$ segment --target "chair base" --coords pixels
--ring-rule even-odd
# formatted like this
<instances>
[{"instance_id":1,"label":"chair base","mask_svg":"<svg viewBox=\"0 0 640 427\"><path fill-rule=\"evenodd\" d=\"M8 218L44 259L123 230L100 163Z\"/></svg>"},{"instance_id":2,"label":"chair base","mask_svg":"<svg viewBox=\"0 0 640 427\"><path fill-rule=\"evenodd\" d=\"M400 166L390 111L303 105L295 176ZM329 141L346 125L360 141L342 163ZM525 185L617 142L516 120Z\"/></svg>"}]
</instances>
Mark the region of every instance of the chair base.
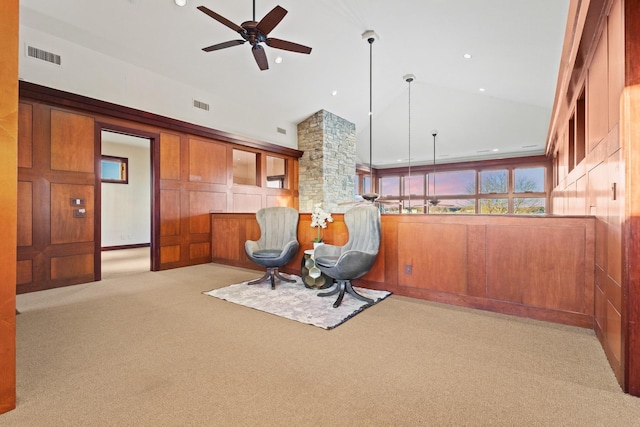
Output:
<instances>
[{"instance_id":1,"label":"chair base","mask_svg":"<svg viewBox=\"0 0 640 427\"><path fill-rule=\"evenodd\" d=\"M293 283L297 280L287 278L281 275L278 270L278 267L268 267L264 276L256 280L248 282L247 285L253 285L265 282L268 278L270 281L272 289L275 289L275 282L276 278L282 281Z\"/></svg>"},{"instance_id":2,"label":"chair base","mask_svg":"<svg viewBox=\"0 0 640 427\"><path fill-rule=\"evenodd\" d=\"M353 288L351 284L350 280L336 280L337 283L335 289L330 291L317 294L317 296L322 297L330 296L338 294L338 299L334 302L333 307L336 308L340 306L344 297L345 293L347 293L359 300L370 303L375 302L371 299L363 296L356 292Z\"/></svg>"}]
</instances>

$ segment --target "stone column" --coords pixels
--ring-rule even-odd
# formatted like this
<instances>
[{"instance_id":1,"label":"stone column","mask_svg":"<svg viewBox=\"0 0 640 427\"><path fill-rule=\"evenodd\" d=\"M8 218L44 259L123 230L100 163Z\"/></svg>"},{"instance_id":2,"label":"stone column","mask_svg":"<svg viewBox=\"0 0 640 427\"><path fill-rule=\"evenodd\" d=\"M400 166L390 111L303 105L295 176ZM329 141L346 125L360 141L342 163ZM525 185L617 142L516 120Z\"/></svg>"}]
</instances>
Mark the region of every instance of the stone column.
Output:
<instances>
[{"instance_id":1,"label":"stone column","mask_svg":"<svg viewBox=\"0 0 640 427\"><path fill-rule=\"evenodd\" d=\"M309 118L298 124L298 149L305 152L299 161L299 212L311 212L315 203L322 203L323 210L333 213L346 211L344 207L337 203L353 201L355 197L356 169L356 145L355 124L325 110L320 110Z\"/></svg>"}]
</instances>

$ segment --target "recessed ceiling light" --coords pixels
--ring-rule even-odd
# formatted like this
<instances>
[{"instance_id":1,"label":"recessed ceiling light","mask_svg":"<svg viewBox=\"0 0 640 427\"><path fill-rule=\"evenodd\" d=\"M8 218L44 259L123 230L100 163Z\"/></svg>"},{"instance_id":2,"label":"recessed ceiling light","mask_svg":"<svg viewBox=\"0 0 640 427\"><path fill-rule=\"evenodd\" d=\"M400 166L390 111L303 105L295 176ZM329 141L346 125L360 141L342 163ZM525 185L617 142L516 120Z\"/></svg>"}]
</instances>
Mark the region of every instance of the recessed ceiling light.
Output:
<instances>
[{"instance_id":1,"label":"recessed ceiling light","mask_svg":"<svg viewBox=\"0 0 640 427\"><path fill-rule=\"evenodd\" d=\"M187 2L187 0L174 0L175 4L178 6L182 7L186 6Z\"/></svg>"},{"instance_id":2,"label":"recessed ceiling light","mask_svg":"<svg viewBox=\"0 0 640 427\"><path fill-rule=\"evenodd\" d=\"M469 53L466 53L462 56L466 59L471 59L472 57L473 56Z\"/></svg>"},{"instance_id":3,"label":"recessed ceiling light","mask_svg":"<svg viewBox=\"0 0 640 427\"><path fill-rule=\"evenodd\" d=\"M500 150L496 148L495 148L491 150L494 152L498 152Z\"/></svg>"},{"instance_id":4,"label":"recessed ceiling light","mask_svg":"<svg viewBox=\"0 0 640 427\"><path fill-rule=\"evenodd\" d=\"M338 91L337 90L333 90L331 94L332 96L336 96L338 93Z\"/></svg>"},{"instance_id":5,"label":"recessed ceiling light","mask_svg":"<svg viewBox=\"0 0 640 427\"><path fill-rule=\"evenodd\" d=\"M275 63L279 64L282 63L283 60L281 56L280 58L279 56L275 59Z\"/></svg>"},{"instance_id":6,"label":"recessed ceiling light","mask_svg":"<svg viewBox=\"0 0 640 427\"><path fill-rule=\"evenodd\" d=\"M481 92L485 92L487 90L484 88L479 88L480 93Z\"/></svg>"}]
</instances>

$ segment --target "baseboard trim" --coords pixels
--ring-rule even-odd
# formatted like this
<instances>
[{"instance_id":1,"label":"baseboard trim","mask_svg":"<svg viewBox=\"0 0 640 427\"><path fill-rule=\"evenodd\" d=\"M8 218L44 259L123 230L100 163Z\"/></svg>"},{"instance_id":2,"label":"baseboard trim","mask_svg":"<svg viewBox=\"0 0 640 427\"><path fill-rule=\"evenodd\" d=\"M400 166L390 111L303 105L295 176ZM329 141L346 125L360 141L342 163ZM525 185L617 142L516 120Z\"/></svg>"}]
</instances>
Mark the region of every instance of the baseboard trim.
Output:
<instances>
[{"instance_id":1,"label":"baseboard trim","mask_svg":"<svg viewBox=\"0 0 640 427\"><path fill-rule=\"evenodd\" d=\"M102 247L101 250L102 251L120 250L125 249L130 249L146 247L150 247L150 243L143 243L139 244L125 245L114 246Z\"/></svg>"}]
</instances>

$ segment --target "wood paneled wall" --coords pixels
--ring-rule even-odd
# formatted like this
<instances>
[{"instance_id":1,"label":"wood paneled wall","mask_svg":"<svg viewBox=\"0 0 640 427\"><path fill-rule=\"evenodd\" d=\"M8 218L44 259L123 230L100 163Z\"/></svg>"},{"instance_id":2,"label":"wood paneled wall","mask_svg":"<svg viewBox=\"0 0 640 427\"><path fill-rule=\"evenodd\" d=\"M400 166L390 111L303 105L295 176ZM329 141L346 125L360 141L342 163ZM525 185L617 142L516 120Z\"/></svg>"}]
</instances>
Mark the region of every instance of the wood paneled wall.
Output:
<instances>
[{"instance_id":1,"label":"wood paneled wall","mask_svg":"<svg viewBox=\"0 0 640 427\"><path fill-rule=\"evenodd\" d=\"M622 99L622 107L620 111L622 152L621 163L625 165L623 187L619 190L625 194L624 215L620 212L623 224L623 267L622 278L623 282L622 307L622 344L624 380L623 386L626 391L636 396L640 396L640 262L640 191L640 162L638 154L640 150L640 4L636 1L625 1L624 35L625 57L625 87Z\"/></svg>"},{"instance_id":2,"label":"wood paneled wall","mask_svg":"<svg viewBox=\"0 0 640 427\"><path fill-rule=\"evenodd\" d=\"M595 219L591 217L544 217L461 215L382 215L382 246L374 268L355 283L360 286L391 291L395 294L583 327L593 328L594 314ZM213 262L258 269L245 255L244 243L247 239L256 240L261 234L254 214L211 214ZM299 275L303 250L311 248L316 229L310 227L310 214L300 214L298 237L301 247L295 259L282 270ZM328 243L340 245L348 241L348 233L341 214L335 214L333 223L323 230L323 238Z\"/></svg>"},{"instance_id":3,"label":"wood paneled wall","mask_svg":"<svg viewBox=\"0 0 640 427\"><path fill-rule=\"evenodd\" d=\"M15 266L17 234L16 222L17 208L17 172L18 106L18 56L19 0L7 0L0 3L0 77L0 203L2 207L0 211L0 273L0 414L14 409L16 404L16 338L15 286L16 270Z\"/></svg>"},{"instance_id":4,"label":"wood paneled wall","mask_svg":"<svg viewBox=\"0 0 640 427\"><path fill-rule=\"evenodd\" d=\"M92 281L100 278L100 183L97 179L100 151L99 137L101 128L151 138L153 196L149 203L153 206L152 237L153 268L159 270L210 262L211 250L210 212L254 212L263 207L278 205L296 207L298 202L297 160L301 152L264 143L264 148L254 141L234 140L229 135L169 119L161 120L154 115L22 82L19 112L18 172L17 275L17 292L21 293ZM233 185L233 148L257 153L259 186ZM287 181L284 189L266 188L266 154L282 158L286 161ZM71 199L83 199L86 212L83 217L74 216L75 206L71 206Z\"/></svg>"},{"instance_id":5,"label":"wood paneled wall","mask_svg":"<svg viewBox=\"0 0 640 427\"><path fill-rule=\"evenodd\" d=\"M633 107L640 101L636 87L640 72L638 65L640 30L637 24L640 11L640 3L620 0L599 0L588 2L572 2L560 76L549 139L548 154L555 157L554 174L558 178L552 196L554 214L587 214L596 216L595 303L595 329L618 380L625 390L640 396L640 328L633 328L640 320L640 291L629 298L635 285L631 277L640 275L636 260L640 251L630 252L637 244L638 235L630 231L634 216L632 206L637 203L637 194L633 195L633 182L639 182L640 176L632 162L638 151L638 135L633 131L639 119ZM585 158L571 170L571 144L570 127L580 107L578 96L582 91L586 94L584 102L586 110L584 128L586 143Z\"/></svg>"}]
</instances>

